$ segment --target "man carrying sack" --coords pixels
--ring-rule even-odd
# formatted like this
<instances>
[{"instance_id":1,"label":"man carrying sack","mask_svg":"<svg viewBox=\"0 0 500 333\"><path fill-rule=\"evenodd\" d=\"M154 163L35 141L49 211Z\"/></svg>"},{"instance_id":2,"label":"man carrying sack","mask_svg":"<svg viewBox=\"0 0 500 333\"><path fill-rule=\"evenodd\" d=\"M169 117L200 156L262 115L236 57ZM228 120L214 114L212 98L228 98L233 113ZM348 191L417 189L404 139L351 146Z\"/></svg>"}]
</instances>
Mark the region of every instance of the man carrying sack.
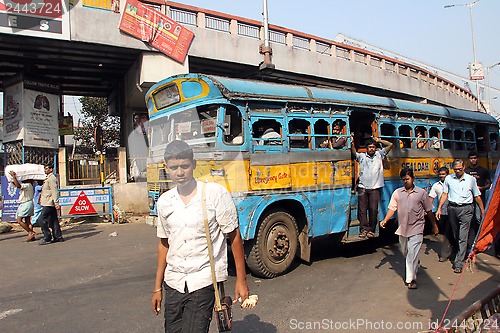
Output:
<instances>
[{"instance_id":1,"label":"man carrying sack","mask_svg":"<svg viewBox=\"0 0 500 333\"><path fill-rule=\"evenodd\" d=\"M213 257L214 276L219 283L227 280L227 247L226 236L230 239L236 270L235 300L240 299L242 303L248 298L249 292L246 277L243 245L238 225L236 208L228 191L223 187L215 183L201 183L193 178L193 172L196 166L192 149L185 142L176 140L167 145L164 156L166 170L176 187L162 194L157 203L158 218L157 235L159 239L158 250L158 266L152 300L152 307L155 314L160 314L163 294L163 286L165 286L165 332L200 333L208 332L216 299L205 225L207 220Z\"/></svg>"}]
</instances>

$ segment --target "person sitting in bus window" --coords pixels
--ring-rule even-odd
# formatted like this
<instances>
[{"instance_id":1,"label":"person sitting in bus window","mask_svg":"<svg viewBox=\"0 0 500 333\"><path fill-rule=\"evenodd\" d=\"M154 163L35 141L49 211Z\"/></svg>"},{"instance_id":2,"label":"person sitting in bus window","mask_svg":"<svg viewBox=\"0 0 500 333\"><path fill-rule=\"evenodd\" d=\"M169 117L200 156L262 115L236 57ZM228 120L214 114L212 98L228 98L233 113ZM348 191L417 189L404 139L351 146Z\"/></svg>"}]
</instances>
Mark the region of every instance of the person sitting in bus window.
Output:
<instances>
[{"instance_id":1,"label":"person sitting in bus window","mask_svg":"<svg viewBox=\"0 0 500 333\"><path fill-rule=\"evenodd\" d=\"M468 132L466 132L466 149L470 151L472 151L476 149L472 133Z\"/></svg>"},{"instance_id":2,"label":"person sitting in bus window","mask_svg":"<svg viewBox=\"0 0 500 333\"><path fill-rule=\"evenodd\" d=\"M302 136L301 134L304 134L306 131L300 128L292 129L292 127L290 133L293 134L300 134L298 135L291 135L290 138L290 144L291 148L307 148L308 146L308 141L306 136Z\"/></svg>"},{"instance_id":3,"label":"person sitting in bus window","mask_svg":"<svg viewBox=\"0 0 500 333\"><path fill-rule=\"evenodd\" d=\"M334 122L333 127L333 135L332 137L329 141L329 148L338 149L342 149L346 144L347 140L345 136L342 136L343 129L344 125L344 121L338 120Z\"/></svg>"},{"instance_id":4,"label":"person sitting in bus window","mask_svg":"<svg viewBox=\"0 0 500 333\"><path fill-rule=\"evenodd\" d=\"M263 139L276 139L281 138L281 135L274 130L274 128L270 127L264 131L264 132L261 137ZM259 145L280 145L281 143L280 141L270 140L259 140Z\"/></svg>"},{"instance_id":5,"label":"person sitting in bus window","mask_svg":"<svg viewBox=\"0 0 500 333\"><path fill-rule=\"evenodd\" d=\"M497 148L497 142L495 138L491 138L493 139L490 139L490 149L491 151L495 151Z\"/></svg>"},{"instance_id":6,"label":"person sitting in bus window","mask_svg":"<svg viewBox=\"0 0 500 333\"><path fill-rule=\"evenodd\" d=\"M440 141L438 137L436 136L432 136L431 140L429 141L431 141L430 148L439 150L441 148L440 145Z\"/></svg>"},{"instance_id":7,"label":"person sitting in bus window","mask_svg":"<svg viewBox=\"0 0 500 333\"><path fill-rule=\"evenodd\" d=\"M423 149L426 147L427 141L425 138L423 130L419 129L416 132L417 139L416 140L416 145L417 149Z\"/></svg>"}]
</instances>

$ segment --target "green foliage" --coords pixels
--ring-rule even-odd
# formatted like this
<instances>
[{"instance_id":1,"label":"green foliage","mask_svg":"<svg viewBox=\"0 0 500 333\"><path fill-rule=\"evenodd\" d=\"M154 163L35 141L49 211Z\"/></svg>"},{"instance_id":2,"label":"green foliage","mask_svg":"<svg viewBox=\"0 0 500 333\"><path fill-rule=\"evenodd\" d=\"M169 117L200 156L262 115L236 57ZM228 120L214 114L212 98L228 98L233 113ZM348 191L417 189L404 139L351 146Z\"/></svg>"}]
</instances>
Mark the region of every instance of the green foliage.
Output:
<instances>
[{"instance_id":1,"label":"green foliage","mask_svg":"<svg viewBox=\"0 0 500 333\"><path fill-rule=\"evenodd\" d=\"M75 140L80 140L82 146L89 149L95 150L94 133L96 126L101 125L103 132L103 144L105 148L112 148L119 147L120 139L120 118L116 116L109 116L108 113L107 99L98 97L81 97L79 100L82 105L80 127L76 128L74 136Z\"/></svg>"}]
</instances>

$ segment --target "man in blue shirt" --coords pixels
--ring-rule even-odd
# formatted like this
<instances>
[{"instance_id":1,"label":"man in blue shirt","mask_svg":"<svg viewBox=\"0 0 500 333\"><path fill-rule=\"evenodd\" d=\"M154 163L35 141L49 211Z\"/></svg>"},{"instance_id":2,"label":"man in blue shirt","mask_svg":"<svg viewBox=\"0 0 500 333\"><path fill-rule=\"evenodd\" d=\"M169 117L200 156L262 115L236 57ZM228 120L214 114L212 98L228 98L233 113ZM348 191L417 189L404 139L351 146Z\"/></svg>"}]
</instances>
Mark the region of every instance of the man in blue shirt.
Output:
<instances>
[{"instance_id":1,"label":"man in blue shirt","mask_svg":"<svg viewBox=\"0 0 500 333\"><path fill-rule=\"evenodd\" d=\"M453 169L455 173L446 177L444 182L443 191L436 213L438 221L441 217L441 210L447 199L448 201L448 216L454 237L458 242L458 252L455 258L453 269L455 273L461 273L463 268L466 254L468 236L470 226L474 213L474 208L473 201L475 200L479 207L481 212L481 217L484 213L484 208L480 192L474 177L465 173L465 164L463 160L458 159L453 162Z\"/></svg>"}]
</instances>

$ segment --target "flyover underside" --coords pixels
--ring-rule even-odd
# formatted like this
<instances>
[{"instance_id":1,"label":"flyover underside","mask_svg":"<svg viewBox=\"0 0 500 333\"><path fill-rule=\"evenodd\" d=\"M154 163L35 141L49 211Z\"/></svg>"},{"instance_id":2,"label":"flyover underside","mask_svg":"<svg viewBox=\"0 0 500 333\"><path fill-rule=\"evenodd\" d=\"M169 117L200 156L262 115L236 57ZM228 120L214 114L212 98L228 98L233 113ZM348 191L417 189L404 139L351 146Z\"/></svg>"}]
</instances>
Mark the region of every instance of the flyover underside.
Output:
<instances>
[{"instance_id":1,"label":"flyover underside","mask_svg":"<svg viewBox=\"0 0 500 333\"><path fill-rule=\"evenodd\" d=\"M133 49L97 44L13 35L0 34L0 90L9 78L18 74L23 74L46 81L59 84L62 94L66 95L107 97L115 88L120 86L125 74L143 51Z\"/></svg>"}]
</instances>

